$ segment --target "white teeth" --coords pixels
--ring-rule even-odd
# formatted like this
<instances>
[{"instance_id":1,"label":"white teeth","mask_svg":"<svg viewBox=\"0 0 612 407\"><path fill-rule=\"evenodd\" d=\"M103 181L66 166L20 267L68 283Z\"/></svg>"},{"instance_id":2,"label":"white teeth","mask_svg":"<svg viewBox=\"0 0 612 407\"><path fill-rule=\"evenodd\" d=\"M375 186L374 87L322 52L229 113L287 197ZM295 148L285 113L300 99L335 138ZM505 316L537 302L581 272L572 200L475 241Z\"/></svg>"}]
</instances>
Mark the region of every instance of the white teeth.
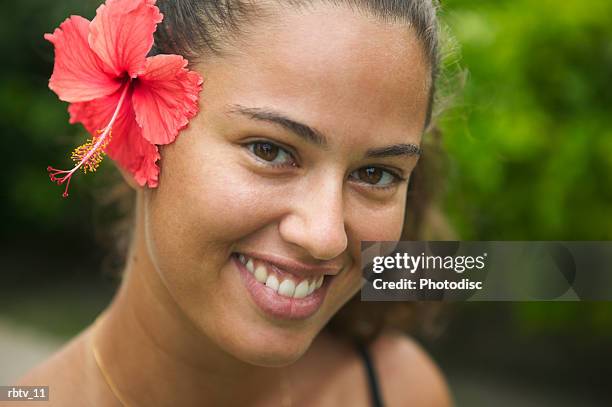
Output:
<instances>
[{"instance_id":1,"label":"white teeth","mask_svg":"<svg viewBox=\"0 0 612 407\"><path fill-rule=\"evenodd\" d=\"M278 294L288 297L292 297L294 293L295 289L295 284L292 279L290 279L283 280L278 289Z\"/></svg>"},{"instance_id":2,"label":"white teeth","mask_svg":"<svg viewBox=\"0 0 612 407\"><path fill-rule=\"evenodd\" d=\"M316 288L316 280L313 280L309 285L307 295L310 295Z\"/></svg>"},{"instance_id":3,"label":"white teeth","mask_svg":"<svg viewBox=\"0 0 612 407\"><path fill-rule=\"evenodd\" d=\"M249 259L247 263L246 262L246 267L249 272L253 273L254 271L254 265L252 259Z\"/></svg>"},{"instance_id":4,"label":"white teeth","mask_svg":"<svg viewBox=\"0 0 612 407\"><path fill-rule=\"evenodd\" d=\"M310 282L307 278L297 284L290 278L280 281L276 275L272 273L269 274L265 265L258 262L256 267L254 260L240 253L238 259L254 277L260 283L264 284L269 288L281 295L286 297L301 298L311 295L314 291L322 286L324 279L324 275L318 278L314 278Z\"/></svg>"},{"instance_id":5,"label":"white teeth","mask_svg":"<svg viewBox=\"0 0 612 407\"><path fill-rule=\"evenodd\" d=\"M265 284L265 285L275 291L278 291L279 287L279 283L277 278L273 275L272 274L267 277Z\"/></svg>"},{"instance_id":6,"label":"white teeth","mask_svg":"<svg viewBox=\"0 0 612 407\"><path fill-rule=\"evenodd\" d=\"M264 283L267 281L268 275L266 268L262 265L260 265L255 269L254 274L256 280L262 283Z\"/></svg>"},{"instance_id":7,"label":"white teeth","mask_svg":"<svg viewBox=\"0 0 612 407\"><path fill-rule=\"evenodd\" d=\"M308 293L309 288L309 284L307 280L304 280L298 284L293 295L294 298L304 298Z\"/></svg>"}]
</instances>

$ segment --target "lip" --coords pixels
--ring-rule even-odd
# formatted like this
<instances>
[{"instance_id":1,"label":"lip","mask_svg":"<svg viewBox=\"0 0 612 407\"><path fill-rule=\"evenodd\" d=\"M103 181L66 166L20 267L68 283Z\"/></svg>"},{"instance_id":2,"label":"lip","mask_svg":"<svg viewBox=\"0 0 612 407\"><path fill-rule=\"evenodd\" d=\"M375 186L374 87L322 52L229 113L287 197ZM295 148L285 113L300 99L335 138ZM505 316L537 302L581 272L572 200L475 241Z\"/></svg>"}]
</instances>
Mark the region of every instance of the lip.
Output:
<instances>
[{"instance_id":1,"label":"lip","mask_svg":"<svg viewBox=\"0 0 612 407\"><path fill-rule=\"evenodd\" d=\"M239 271L242 280L254 303L267 315L275 319L288 320L299 320L308 318L315 314L320 308L325 298L330 281L334 277L328 277L324 279L323 285L308 296L303 298L292 298L279 295L271 289L257 281L254 277L238 259L236 255L232 255L232 261Z\"/></svg>"},{"instance_id":2,"label":"lip","mask_svg":"<svg viewBox=\"0 0 612 407\"><path fill-rule=\"evenodd\" d=\"M342 266L319 266L309 265L301 262L275 255L251 252L240 252L245 256L265 261L282 272L293 274L295 276L302 279L320 276L321 275L327 275L331 276L339 274L342 269Z\"/></svg>"}]
</instances>

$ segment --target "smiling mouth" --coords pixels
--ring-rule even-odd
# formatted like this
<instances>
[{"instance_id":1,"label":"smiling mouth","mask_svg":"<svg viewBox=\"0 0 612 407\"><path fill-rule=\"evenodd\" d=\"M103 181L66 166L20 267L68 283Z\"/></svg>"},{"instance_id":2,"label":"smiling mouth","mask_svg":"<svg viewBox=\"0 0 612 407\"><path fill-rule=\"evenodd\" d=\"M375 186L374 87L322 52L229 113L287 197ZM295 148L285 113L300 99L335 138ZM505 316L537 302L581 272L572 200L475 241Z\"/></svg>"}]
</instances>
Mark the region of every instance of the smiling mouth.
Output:
<instances>
[{"instance_id":1,"label":"smiling mouth","mask_svg":"<svg viewBox=\"0 0 612 407\"><path fill-rule=\"evenodd\" d=\"M247 271L252 274L257 283L268 288L279 296L290 298L302 299L313 295L323 285L326 275L313 276L306 278L301 278L268 263L262 260L253 258L243 254L234 253L239 262L244 265Z\"/></svg>"}]
</instances>

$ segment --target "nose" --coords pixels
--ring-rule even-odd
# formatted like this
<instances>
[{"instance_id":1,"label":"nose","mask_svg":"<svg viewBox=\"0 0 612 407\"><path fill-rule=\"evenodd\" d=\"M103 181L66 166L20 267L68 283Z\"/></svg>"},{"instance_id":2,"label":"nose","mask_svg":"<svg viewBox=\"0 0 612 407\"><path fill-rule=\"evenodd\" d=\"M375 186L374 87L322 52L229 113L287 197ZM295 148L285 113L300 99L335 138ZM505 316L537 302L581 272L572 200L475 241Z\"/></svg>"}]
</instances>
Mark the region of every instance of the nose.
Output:
<instances>
[{"instance_id":1,"label":"nose","mask_svg":"<svg viewBox=\"0 0 612 407\"><path fill-rule=\"evenodd\" d=\"M318 182L313 186L305 186L302 194L293 202L291 210L281 221L279 225L279 231L282 238L286 241L302 247L314 258L321 260L331 260L345 251L347 247L347 235L345 227L344 210L343 181L333 180L328 179L324 182Z\"/></svg>"}]
</instances>

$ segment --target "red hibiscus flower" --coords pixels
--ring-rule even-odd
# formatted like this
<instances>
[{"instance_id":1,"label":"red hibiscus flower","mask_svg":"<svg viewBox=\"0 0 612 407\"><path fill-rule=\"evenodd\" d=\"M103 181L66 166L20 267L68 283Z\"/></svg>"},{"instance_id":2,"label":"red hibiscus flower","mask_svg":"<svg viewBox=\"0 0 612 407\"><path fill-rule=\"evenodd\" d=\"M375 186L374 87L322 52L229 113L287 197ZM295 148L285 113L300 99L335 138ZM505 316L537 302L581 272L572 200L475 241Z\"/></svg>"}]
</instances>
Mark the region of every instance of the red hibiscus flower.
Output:
<instances>
[{"instance_id":1,"label":"red hibiscus flower","mask_svg":"<svg viewBox=\"0 0 612 407\"><path fill-rule=\"evenodd\" d=\"M63 196L68 196L68 189L72 175L81 167L85 172L96 171L105 153L131 174L140 186L157 187L159 168L156 162L160 157L157 146L173 142L180 131L198 111L198 97L203 81L199 74L186 68L188 62L180 55L161 55L146 57L153 44L153 34L163 17L153 0L108 0L97 9L95 18L91 21L79 16L70 16L53 33L44 35L55 46L55 63L49 86L61 100L69 102L70 123L82 123L92 137L88 142L74 150L71 157L76 165L70 171L47 167L51 180L66 186Z\"/></svg>"}]
</instances>

